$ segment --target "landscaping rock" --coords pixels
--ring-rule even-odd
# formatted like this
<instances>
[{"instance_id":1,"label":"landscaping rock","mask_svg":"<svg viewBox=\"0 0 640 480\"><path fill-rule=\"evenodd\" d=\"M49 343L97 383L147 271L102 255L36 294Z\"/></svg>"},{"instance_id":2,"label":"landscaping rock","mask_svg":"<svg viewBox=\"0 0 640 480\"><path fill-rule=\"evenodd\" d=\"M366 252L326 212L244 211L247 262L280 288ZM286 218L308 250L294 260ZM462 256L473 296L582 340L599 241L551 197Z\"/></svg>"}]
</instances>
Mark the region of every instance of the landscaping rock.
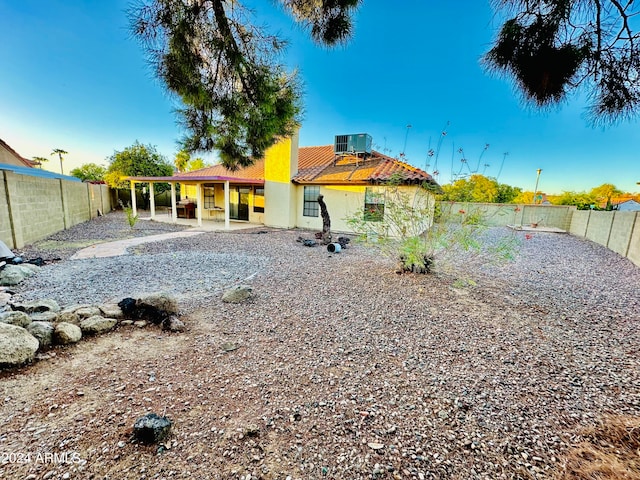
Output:
<instances>
[{"instance_id":1,"label":"landscaping rock","mask_svg":"<svg viewBox=\"0 0 640 480\"><path fill-rule=\"evenodd\" d=\"M117 323L117 319L107 318L103 317L99 315L95 315L88 318L81 320L80 325L81 332L85 335L94 335L98 334L105 333L113 329Z\"/></svg>"},{"instance_id":2,"label":"landscaping rock","mask_svg":"<svg viewBox=\"0 0 640 480\"><path fill-rule=\"evenodd\" d=\"M39 341L25 329L18 326L5 323L0 323L0 367L14 367L22 365L33 360L39 347Z\"/></svg>"},{"instance_id":3,"label":"landscaping rock","mask_svg":"<svg viewBox=\"0 0 640 480\"><path fill-rule=\"evenodd\" d=\"M136 301L136 313L134 317L148 320L155 324L160 324L171 315L178 313L178 308L176 300L169 296L164 294L153 294Z\"/></svg>"},{"instance_id":4,"label":"landscaping rock","mask_svg":"<svg viewBox=\"0 0 640 480\"><path fill-rule=\"evenodd\" d=\"M55 325L53 338L55 343L61 345L65 345L78 342L82 337L82 332L79 326L70 323L64 322L60 322Z\"/></svg>"},{"instance_id":5,"label":"landscaping rock","mask_svg":"<svg viewBox=\"0 0 640 480\"><path fill-rule=\"evenodd\" d=\"M131 319L135 318L136 308L137 301L132 298L128 297L121 300L117 305L122 311L125 318Z\"/></svg>"},{"instance_id":6,"label":"landscaping rock","mask_svg":"<svg viewBox=\"0 0 640 480\"><path fill-rule=\"evenodd\" d=\"M76 309L74 313L81 319L102 315L101 310L96 306L83 306L83 307Z\"/></svg>"},{"instance_id":7,"label":"landscaping rock","mask_svg":"<svg viewBox=\"0 0 640 480\"><path fill-rule=\"evenodd\" d=\"M163 329L173 332L183 332L186 328L185 324L175 316L173 315L164 320L163 325Z\"/></svg>"},{"instance_id":8,"label":"landscaping rock","mask_svg":"<svg viewBox=\"0 0 640 480\"><path fill-rule=\"evenodd\" d=\"M30 315L31 320L34 321L55 322L58 318L58 314L54 312L50 311L48 311L44 312L34 313Z\"/></svg>"},{"instance_id":9,"label":"landscaping rock","mask_svg":"<svg viewBox=\"0 0 640 480\"><path fill-rule=\"evenodd\" d=\"M62 323L62 322L66 323L70 323L75 325L79 325L80 321L80 317L78 315L75 311L77 309L68 310L70 309L66 309L59 313L58 312L55 322Z\"/></svg>"},{"instance_id":10,"label":"landscaping rock","mask_svg":"<svg viewBox=\"0 0 640 480\"><path fill-rule=\"evenodd\" d=\"M35 273L33 270L25 265L6 265L0 272L0 285L8 286L12 286L17 285ZM39 267L31 266L37 268Z\"/></svg>"},{"instance_id":11,"label":"landscaping rock","mask_svg":"<svg viewBox=\"0 0 640 480\"><path fill-rule=\"evenodd\" d=\"M4 292L0 292L0 309L9 303L10 300L12 295L9 293Z\"/></svg>"},{"instance_id":12,"label":"landscaping rock","mask_svg":"<svg viewBox=\"0 0 640 480\"><path fill-rule=\"evenodd\" d=\"M110 318L119 319L123 318L124 316L122 309L116 304L103 304L98 307L100 310L102 316Z\"/></svg>"},{"instance_id":13,"label":"landscaping rock","mask_svg":"<svg viewBox=\"0 0 640 480\"><path fill-rule=\"evenodd\" d=\"M252 287L245 285L239 285L225 291L222 297L222 301L228 303L240 303L251 297Z\"/></svg>"},{"instance_id":14,"label":"landscaping rock","mask_svg":"<svg viewBox=\"0 0 640 480\"><path fill-rule=\"evenodd\" d=\"M135 436L139 441L147 444L160 442L168 436L172 423L167 417L161 417L153 412L137 419L133 427Z\"/></svg>"},{"instance_id":15,"label":"landscaping rock","mask_svg":"<svg viewBox=\"0 0 640 480\"><path fill-rule=\"evenodd\" d=\"M12 309L18 311L22 311L28 314L49 311L56 312L60 312L61 308L55 300L51 299L41 299L27 302L12 304Z\"/></svg>"},{"instance_id":16,"label":"landscaping rock","mask_svg":"<svg viewBox=\"0 0 640 480\"><path fill-rule=\"evenodd\" d=\"M29 333L37 339L40 345L40 349L45 348L51 346L53 342L53 338L54 326L52 323L43 321L33 321L25 328Z\"/></svg>"},{"instance_id":17,"label":"landscaping rock","mask_svg":"<svg viewBox=\"0 0 640 480\"><path fill-rule=\"evenodd\" d=\"M0 322L4 323L18 326L23 328L30 324L33 320L26 313L19 311L11 311L0 314Z\"/></svg>"}]
</instances>

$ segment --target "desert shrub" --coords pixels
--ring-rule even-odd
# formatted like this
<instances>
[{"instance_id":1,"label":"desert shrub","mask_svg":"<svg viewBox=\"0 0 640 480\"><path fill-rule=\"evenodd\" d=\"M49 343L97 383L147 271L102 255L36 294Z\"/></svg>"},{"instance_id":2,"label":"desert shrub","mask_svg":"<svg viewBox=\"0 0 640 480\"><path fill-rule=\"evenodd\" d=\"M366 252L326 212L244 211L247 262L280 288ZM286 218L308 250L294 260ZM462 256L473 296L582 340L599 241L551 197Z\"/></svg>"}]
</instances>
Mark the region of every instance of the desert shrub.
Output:
<instances>
[{"instance_id":1,"label":"desert shrub","mask_svg":"<svg viewBox=\"0 0 640 480\"><path fill-rule=\"evenodd\" d=\"M514 233L493 234L488 231L487 222L481 209L473 209L453 211L453 203L440 202L437 206L432 187L426 184L416 189L404 187L398 184L391 183L380 188L378 195L383 195L384 212L381 216L378 210L374 218L371 212L357 212L346 219L353 230L359 234L361 240L370 244L375 243L385 255L398 260L399 264L398 270L404 272L425 273L455 270L457 266L474 263L497 263L513 259L520 246L520 241Z\"/></svg>"}]
</instances>

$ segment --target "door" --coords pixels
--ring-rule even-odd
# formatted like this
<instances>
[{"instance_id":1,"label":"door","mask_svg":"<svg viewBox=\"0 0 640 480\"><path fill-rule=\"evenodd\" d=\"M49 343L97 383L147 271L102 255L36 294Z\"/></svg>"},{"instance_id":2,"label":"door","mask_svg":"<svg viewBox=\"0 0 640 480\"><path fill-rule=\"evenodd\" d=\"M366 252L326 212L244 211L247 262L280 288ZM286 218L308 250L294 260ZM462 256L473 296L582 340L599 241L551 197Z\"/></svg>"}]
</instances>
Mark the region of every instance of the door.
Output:
<instances>
[{"instance_id":1,"label":"door","mask_svg":"<svg viewBox=\"0 0 640 480\"><path fill-rule=\"evenodd\" d=\"M237 186L230 188L230 219L249 221L249 199L250 187L241 187Z\"/></svg>"}]
</instances>

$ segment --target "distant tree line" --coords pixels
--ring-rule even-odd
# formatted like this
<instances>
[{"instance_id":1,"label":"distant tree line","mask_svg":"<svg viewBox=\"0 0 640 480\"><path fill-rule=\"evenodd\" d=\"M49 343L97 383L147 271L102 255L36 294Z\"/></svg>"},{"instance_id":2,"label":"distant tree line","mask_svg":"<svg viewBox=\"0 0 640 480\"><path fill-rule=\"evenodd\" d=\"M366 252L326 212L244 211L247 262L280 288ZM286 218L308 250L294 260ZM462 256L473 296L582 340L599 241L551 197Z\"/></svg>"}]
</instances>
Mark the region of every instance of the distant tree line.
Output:
<instances>
[{"instance_id":1,"label":"distant tree line","mask_svg":"<svg viewBox=\"0 0 640 480\"><path fill-rule=\"evenodd\" d=\"M534 191L524 191L520 188L501 183L495 179L478 174L474 174L467 178L458 180L450 184L442 186L443 193L439 198L444 201L487 203L503 203L526 204L534 203ZM585 192L564 191L561 195L546 195L546 200L553 205L573 205L580 209L612 210L615 206L613 200L625 193L612 184L606 183ZM540 203L538 198L535 203Z\"/></svg>"}]
</instances>

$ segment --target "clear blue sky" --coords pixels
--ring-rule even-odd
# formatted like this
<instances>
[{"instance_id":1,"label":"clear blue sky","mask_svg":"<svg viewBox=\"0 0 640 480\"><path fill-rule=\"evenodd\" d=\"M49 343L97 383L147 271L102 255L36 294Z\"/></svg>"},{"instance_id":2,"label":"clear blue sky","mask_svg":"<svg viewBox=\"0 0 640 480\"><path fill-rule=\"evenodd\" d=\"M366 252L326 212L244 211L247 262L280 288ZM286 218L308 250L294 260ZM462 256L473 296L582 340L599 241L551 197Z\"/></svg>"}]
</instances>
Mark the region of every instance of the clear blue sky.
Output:
<instances>
[{"instance_id":1,"label":"clear blue sky","mask_svg":"<svg viewBox=\"0 0 640 480\"><path fill-rule=\"evenodd\" d=\"M305 115L300 134L302 146L331 144L336 134L370 133L376 148L393 156L405 151L408 162L425 169L428 147L436 148L443 129L449 122L438 160L439 183L446 184L457 174L477 171L530 191L534 188L537 168L541 168L540 189L548 193L588 190L603 183L612 183L625 191L640 192L640 137L637 120L606 129L589 127L584 118L584 98L572 97L562 106L543 113L523 105L508 81L484 74L479 62L500 24L486 1L472 2L405 0L391 4L386 0L367 0L356 18L355 38L346 46L331 50L315 47L306 34L269 0L252 0L259 22L288 38L291 43L284 61L293 68L298 68L305 85ZM53 148L66 149L65 172L85 162L105 163L107 157L137 141L158 146L158 150L172 160L180 133L173 114L174 103L151 74L139 45L129 37L126 15L127 0L0 0L0 137L25 157L48 156ZM49 170L59 169L56 157L50 157ZM469 167L460 162L462 148ZM434 158L426 170L434 172Z\"/></svg>"}]
</instances>

